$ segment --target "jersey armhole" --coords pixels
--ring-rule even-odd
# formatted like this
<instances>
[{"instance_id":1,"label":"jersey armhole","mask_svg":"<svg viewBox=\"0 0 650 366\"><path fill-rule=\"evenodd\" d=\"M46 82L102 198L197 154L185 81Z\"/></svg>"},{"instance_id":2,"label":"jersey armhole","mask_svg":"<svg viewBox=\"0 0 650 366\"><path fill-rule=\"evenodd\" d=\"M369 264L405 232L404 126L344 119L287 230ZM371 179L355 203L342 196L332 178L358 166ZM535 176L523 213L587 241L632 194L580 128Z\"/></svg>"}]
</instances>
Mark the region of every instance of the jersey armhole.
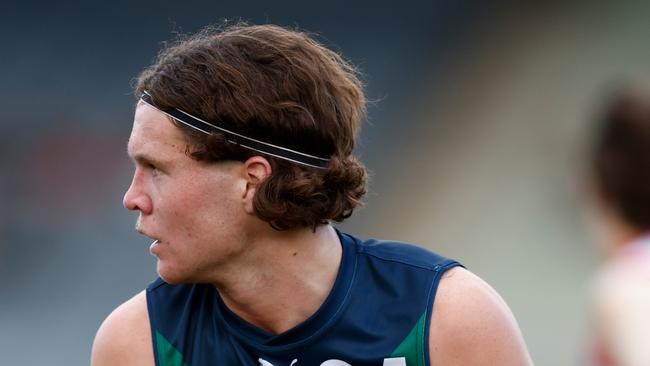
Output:
<instances>
[{"instance_id":1,"label":"jersey armhole","mask_svg":"<svg viewBox=\"0 0 650 366\"><path fill-rule=\"evenodd\" d=\"M422 344L424 356L424 366L431 366L430 364L429 339L432 313L438 286L444 273L450 269L458 266L463 267L459 262L452 260L447 260L440 264L435 265L433 269L434 274L428 296L428 302L426 310L424 333L422 339Z\"/></svg>"},{"instance_id":2,"label":"jersey armhole","mask_svg":"<svg viewBox=\"0 0 650 366\"><path fill-rule=\"evenodd\" d=\"M157 344L157 314L153 300L153 295L150 293L153 291L151 288L147 288L146 293L147 310L148 314L151 336L152 341L151 346L153 348L154 358L154 362L155 366L160 366L159 360L160 360Z\"/></svg>"}]
</instances>

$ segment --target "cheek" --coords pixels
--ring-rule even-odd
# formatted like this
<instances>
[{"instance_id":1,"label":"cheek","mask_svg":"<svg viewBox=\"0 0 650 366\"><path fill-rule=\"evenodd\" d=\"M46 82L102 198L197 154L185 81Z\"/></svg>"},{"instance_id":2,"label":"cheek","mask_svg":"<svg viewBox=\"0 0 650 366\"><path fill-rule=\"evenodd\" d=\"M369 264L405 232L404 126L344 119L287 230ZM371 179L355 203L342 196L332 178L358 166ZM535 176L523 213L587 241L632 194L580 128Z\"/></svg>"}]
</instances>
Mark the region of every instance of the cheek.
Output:
<instances>
[{"instance_id":1,"label":"cheek","mask_svg":"<svg viewBox=\"0 0 650 366\"><path fill-rule=\"evenodd\" d=\"M212 237L218 237L224 230L237 225L244 209L241 193L237 191L242 189L238 180L227 174L215 174L201 170L188 172L181 178L165 182L170 184L160 188L165 192L159 196L167 198L159 202L158 211L160 222L161 228L179 239L208 240Z\"/></svg>"},{"instance_id":2,"label":"cheek","mask_svg":"<svg viewBox=\"0 0 650 366\"><path fill-rule=\"evenodd\" d=\"M170 212L175 228L181 230L188 239L205 239L222 231L224 227L227 227L234 224L239 216L239 211L237 202L233 197L233 192L227 187L208 187L202 185L198 187L187 187L188 194L181 199L177 200L174 208Z\"/></svg>"}]
</instances>

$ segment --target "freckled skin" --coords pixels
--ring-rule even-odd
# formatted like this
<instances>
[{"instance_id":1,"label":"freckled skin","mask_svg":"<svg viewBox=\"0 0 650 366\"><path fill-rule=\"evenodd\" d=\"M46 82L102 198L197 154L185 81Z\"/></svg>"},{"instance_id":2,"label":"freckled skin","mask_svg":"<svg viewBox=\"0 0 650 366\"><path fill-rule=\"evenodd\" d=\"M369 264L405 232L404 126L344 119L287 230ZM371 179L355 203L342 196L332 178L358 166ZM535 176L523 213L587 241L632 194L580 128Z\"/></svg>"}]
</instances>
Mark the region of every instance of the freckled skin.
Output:
<instances>
[{"instance_id":1,"label":"freckled skin","mask_svg":"<svg viewBox=\"0 0 650 366\"><path fill-rule=\"evenodd\" d=\"M130 156L134 158L136 166L132 183L124 197L124 203L127 208L140 211L137 227L139 231L160 241L153 252L158 258L158 273L169 282L203 282L209 279L214 271L244 250L245 242L241 227L247 219L237 201L243 183L238 170L239 162L208 163L195 160L185 153L186 138L179 129L171 123L164 114L145 104L140 104L137 108L128 148ZM158 170L147 165L150 159L162 162ZM148 161L138 160L144 155Z\"/></svg>"}]
</instances>

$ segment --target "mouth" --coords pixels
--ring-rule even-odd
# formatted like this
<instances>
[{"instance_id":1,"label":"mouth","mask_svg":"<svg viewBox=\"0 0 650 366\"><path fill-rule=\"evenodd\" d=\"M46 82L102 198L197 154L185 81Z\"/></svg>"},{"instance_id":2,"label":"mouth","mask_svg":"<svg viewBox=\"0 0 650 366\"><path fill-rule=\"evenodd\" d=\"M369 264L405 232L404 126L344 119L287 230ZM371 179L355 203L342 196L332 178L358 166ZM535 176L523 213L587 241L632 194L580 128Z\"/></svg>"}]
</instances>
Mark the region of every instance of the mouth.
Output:
<instances>
[{"instance_id":1,"label":"mouth","mask_svg":"<svg viewBox=\"0 0 650 366\"><path fill-rule=\"evenodd\" d=\"M138 218L135 224L135 230L140 234L154 240L159 240L147 230L146 229L141 217L138 217Z\"/></svg>"},{"instance_id":2,"label":"mouth","mask_svg":"<svg viewBox=\"0 0 650 366\"><path fill-rule=\"evenodd\" d=\"M142 229L140 225L136 224L136 226L135 228L138 233L151 239L155 241L153 243L161 241L158 238L144 230L145 229Z\"/></svg>"},{"instance_id":3,"label":"mouth","mask_svg":"<svg viewBox=\"0 0 650 366\"><path fill-rule=\"evenodd\" d=\"M158 248L160 247L161 243L158 239L154 240L152 244L150 245L149 250L150 253L155 256L158 257Z\"/></svg>"},{"instance_id":4,"label":"mouth","mask_svg":"<svg viewBox=\"0 0 650 366\"><path fill-rule=\"evenodd\" d=\"M155 236L150 234L141 228L140 225L136 225L136 229L138 233L149 238L153 240L153 241L150 245L149 249L150 253L156 256L155 252L157 247L160 246L161 242L160 240L155 237Z\"/></svg>"}]
</instances>

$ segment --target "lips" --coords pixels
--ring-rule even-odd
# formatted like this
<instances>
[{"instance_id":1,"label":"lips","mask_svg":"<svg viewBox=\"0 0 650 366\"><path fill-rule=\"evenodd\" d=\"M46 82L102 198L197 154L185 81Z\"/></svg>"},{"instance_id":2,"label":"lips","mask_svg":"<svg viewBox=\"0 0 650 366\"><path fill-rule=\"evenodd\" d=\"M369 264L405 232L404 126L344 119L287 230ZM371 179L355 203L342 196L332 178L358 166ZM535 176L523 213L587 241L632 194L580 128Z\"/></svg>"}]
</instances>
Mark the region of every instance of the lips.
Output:
<instances>
[{"instance_id":1,"label":"lips","mask_svg":"<svg viewBox=\"0 0 650 366\"><path fill-rule=\"evenodd\" d=\"M149 250L152 255L157 256L158 248L160 247L161 243L159 240L154 240L154 242L150 245Z\"/></svg>"},{"instance_id":2,"label":"lips","mask_svg":"<svg viewBox=\"0 0 650 366\"><path fill-rule=\"evenodd\" d=\"M138 225L136 225L136 231L140 234L149 238L155 241L160 241L156 236L144 230Z\"/></svg>"},{"instance_id":3,"label":"lips","mask_svg":"<svg viewBox=\"0 0 650 366\"><path fill-rule=\"evenodd\" d=\"M142 235L147 237L151 239L153 239L153 241L149 248L150 253L156 256L157 248L161 245L161 241L158 239L153 235L144 230L138 225L136 225L136 230Z\"/></svg>"}]
</instances>

